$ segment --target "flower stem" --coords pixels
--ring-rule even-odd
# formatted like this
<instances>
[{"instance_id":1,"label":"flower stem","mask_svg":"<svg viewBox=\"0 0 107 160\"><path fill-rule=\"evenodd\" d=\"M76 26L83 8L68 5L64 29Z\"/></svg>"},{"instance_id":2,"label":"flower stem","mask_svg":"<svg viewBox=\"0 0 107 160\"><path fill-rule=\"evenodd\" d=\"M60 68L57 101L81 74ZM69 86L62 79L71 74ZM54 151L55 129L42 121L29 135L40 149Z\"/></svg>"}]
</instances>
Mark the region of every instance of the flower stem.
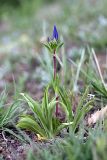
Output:
<instances>
[{"instance_id":1,"label":"flower stem","mask_svg":"<svg viewBox=\"0 0 107 160\"><path fill-rule=\"evenodd\" d=\"M54 71L54 81L56 81L56 50L54 50L53 59ZM55 113L57 118L58 114L58 102L56 102L56 112ZM56 89L55 91L56 101L58 101L59 97L56 92Z\"/></svg>"},{"instance_id":2,"label":"flower stem","mask_svg":"<svg viewBox=\"0 0 107 160\"><path fill-rule=\"evenodd\" d=\"M56 80L56 50L54 50L53 58L54 70L54 80Z\"/></svg>"}]
</instances>

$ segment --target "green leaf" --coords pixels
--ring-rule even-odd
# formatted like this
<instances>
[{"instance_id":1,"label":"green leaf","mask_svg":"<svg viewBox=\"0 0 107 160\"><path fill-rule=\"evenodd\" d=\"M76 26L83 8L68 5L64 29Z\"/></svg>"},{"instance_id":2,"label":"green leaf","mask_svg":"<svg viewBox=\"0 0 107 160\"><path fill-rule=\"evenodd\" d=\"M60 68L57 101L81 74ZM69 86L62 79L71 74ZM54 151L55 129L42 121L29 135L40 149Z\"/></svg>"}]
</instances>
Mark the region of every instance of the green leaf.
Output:
<instances>
[{"instance_id":1,"label":"green leaf","mask_svg":"<svg viewBox=\"0 0 107 160\"><path fill-rule=\"evenodd\" d=\"M56 50L58 51L64 44L63 41L61 44L60 42L57 46Z\"/></svg>"},{"instance_id":2,"label":"green leaf","mask_svg":"<svg viewBox=\"0 0 107 160\"><path fill-rule=\"evenodd\" d=\"M27 102L29 106L32 110L34 114L40 123L43 128L44 128L45 132L48 132L47 123L46 119L42 111L42 109L41 105L40 105L30 97L28 95L22 94L25 99Z\"/></svg>"},{"instance_id":3,"label":"green leaf","mask_svg":"<svg viewBox=\"0 0 107 160\"><path fill-rule=\"evenodd\" d=\"M48 50L51 54L52 53L52 49L51 48L48 44L44 44L44 45Z\"/></svg>"},{"instance_id":4,"label":"green leaf","mask_svg":"<svg viewBox=\"0 0 107 160\"><path fill-rule=\"evenodd\" d=\"M92 107L93 106L89 106L94 102L94 99L88 102L84 105L83 106L79 111L78 109L78 111L74 117L74 121L72 122L74 122L73 125L73 131L75 132L76 129L79 124L84 117L90 110Z\"/></svg>"},{"instance_id":5,"label":"green leaf","mask_svg":"<svg viewBox=\"0 0 107 160\"><path fill-rule=\"evenodd\" d=\"M63 123L57 127L56 132L55 130L55 135L57 135L62 129L67 127L73 124L73 122L68 122L70 123Z\"/></svg>"},{"instance_id":6,"label":"green leaf","mask_svg":"<svg viewBox=\"0 0 107 160\"><path fill-rule=\"evenodd\" d=\"M60 88L62 87L58 88L59 95L61 96L62 101L66 107L68 111L69 115L69 121L72 121L73 119L72 107L71 100L69 98L65 88Z\"/></svg>"},{"instance_id":7,"label":"green leaf","mask_svg":"<svg viewBox=\"0 0 107 160\"><path fill-rule=\"evenodd\" d=\"M21 118L18 123L17 126L18 127L32 131L36 133L39 133L41 136L46 137L46 133L45 133L44 129L41 128L35 120L34 122L33 118L30 118L30 117L26 115L26 116Z\"/></svg>"},{"instance_id":8,"label":"green leaf","mask_svg":"<svg viewBox=\"0 0 107 160\"><path fill-rule=\"evenodd\" d=\"M6 109L4 110L2 110L2 115L0 117L0 127L2 127L6 125L10 122L11 122L12 118L14 118L17 111L17 107L19 103L17 100L16 102L15 102L10 106Z\"/></svg>"}]
</instances>

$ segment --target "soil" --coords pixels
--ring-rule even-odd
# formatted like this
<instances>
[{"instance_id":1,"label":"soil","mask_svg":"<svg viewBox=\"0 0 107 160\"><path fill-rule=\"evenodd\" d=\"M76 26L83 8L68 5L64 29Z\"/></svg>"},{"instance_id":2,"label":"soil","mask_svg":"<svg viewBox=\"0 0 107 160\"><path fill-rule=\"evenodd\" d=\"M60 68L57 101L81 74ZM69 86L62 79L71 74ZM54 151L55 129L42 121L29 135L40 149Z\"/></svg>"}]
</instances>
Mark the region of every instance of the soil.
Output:
<instances>
[{"instance_id":1,"label":"soil","mask_svg":"<svg viewBox=\"0 0 107 160\"><path fill-rule=\"evenodd\" d=\"M56 141L58 142L59 141L61 142L63 140L64 134L64 132L66 136L67 134L66 130L64 130L60 135L53 139L47 140L38 140L37 136L34 134L30 132L26 131L26 135L30 137L28 138L31 138L31 143L26 141L27 142L23 142L17 138L13 136L8 134L9 133L5 133L5 134L1 132L0 135L0 160L2 159L5 160L23 160L27 159L27 155L31 149L34 152L38 152L35 154L39 154L39 152L43 149L47 149L53 146Z\"/></svg>"}]
</instances>

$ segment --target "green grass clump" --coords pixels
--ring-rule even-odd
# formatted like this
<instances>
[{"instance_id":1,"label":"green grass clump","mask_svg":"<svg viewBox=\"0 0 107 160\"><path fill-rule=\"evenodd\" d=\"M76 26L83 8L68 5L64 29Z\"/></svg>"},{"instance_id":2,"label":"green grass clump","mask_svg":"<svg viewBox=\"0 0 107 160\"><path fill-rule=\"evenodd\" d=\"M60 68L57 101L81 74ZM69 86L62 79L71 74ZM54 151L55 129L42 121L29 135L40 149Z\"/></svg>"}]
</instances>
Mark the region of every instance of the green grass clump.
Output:
<instances>
[{"instance_id":1,"label":"green grass clump","mask_svg":"<svg viewBox=\"0 0 107 160\"><path fill-rule=\"evenodd\" d=\"M55 107L57 102L54 97L49 103L48 95L48 91L46 88L43 99L41 104L40 104L32 99L32 98L27 95L23 94L22 95L28 104L33 114L33 116L31 115L25 115L21 117L17 125L17 127L18 127L22 128L27 129L36 133L43 137L44 139L51 138L55 137L62 129L70 125L72 125L72 122L66 123L62 123L56 118L54 114L55 110ZM66 112L68 112L66 108L64 108L66 106L63 106L65 113Z\"/></svg>"},{"instance_id":2,"label":"green grass clump","mask_svg":"<svg viewBox=\"0 0 107 160\"><path fill-rule=\"evenodd\" d=\"M14 121L17 115L18 111L17 112L18 108L18 102L17 101L13 103L13 104L6 107L4 103L7 97L6 96L4 92L2 92L0 96L0 129L2 129L9 126L9 125L13 125L11 124L15 122Z\"/></svg>"}]
</instances>

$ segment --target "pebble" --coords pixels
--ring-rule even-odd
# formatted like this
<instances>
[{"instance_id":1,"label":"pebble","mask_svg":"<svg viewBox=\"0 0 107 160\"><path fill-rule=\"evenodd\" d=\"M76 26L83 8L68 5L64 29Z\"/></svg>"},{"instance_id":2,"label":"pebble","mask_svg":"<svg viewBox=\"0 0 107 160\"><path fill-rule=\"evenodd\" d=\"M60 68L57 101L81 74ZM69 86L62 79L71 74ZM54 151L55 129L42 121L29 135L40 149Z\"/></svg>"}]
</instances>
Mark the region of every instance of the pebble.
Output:
<instances>
[{"instance_id":1,"label":"pebble","mask_svg":"<svg viewBox=\"0 0 107 160\"><path fill-rule=\"evenodd\" d=\"M24 148L23 146L19 146L17 150L19 153L22 153Z\"/></svg>"},{"instance_id":2,"label":"pebble","mask_svg":"<svg viewBox=\"0 0 107 160\"><path fill-rule=\"evenodd\" d=\"M11 140L11 144L14 144L15 142L15 140Z\"/></svg>"},{"instance_id":3,"label":"pebble","mask_svg":"<svg viewBox=\"0 0 107 160\"><path fill-rule=\"evenodd\" d=\"M7 145L6 142L2 142L2 146L5 147Z\"/></svg>"},{"instance_id":4,"label":"pebble","mask_svg":"<svg viewBox=\"0 0 107 160\"><path fill-rule=\"evenodd\" d=\"M6 160L12 160L12 159L10 155L7 155L7 156Z\"/></svg>"},{"instance_id":5,"label":"pebble","mask_svg":"<svg viewBox=\"0 0 107 160\"><path fill-rule=\"evenodd\" d=\"M4 148L0 147L0 153L2 153L3 149Z\"/></svg>"}]
</instances>

